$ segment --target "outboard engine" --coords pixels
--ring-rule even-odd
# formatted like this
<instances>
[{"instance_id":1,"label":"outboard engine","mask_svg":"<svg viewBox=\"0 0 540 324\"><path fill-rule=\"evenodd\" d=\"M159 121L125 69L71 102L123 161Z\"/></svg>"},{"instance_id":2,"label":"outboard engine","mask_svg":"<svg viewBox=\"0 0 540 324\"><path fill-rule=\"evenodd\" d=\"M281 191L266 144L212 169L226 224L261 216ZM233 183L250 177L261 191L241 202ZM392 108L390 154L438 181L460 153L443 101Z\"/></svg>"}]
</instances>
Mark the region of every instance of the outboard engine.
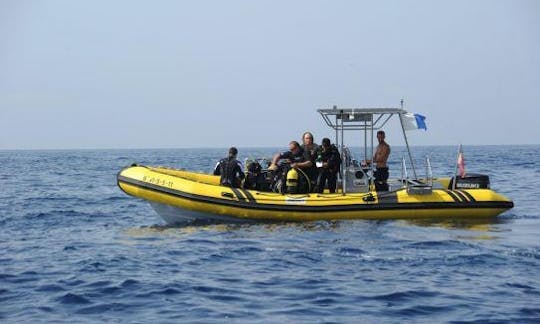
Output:
<instances>
[{"instance_id":1,"label":"outboard engine","mask_svg":"<svg viewBox=\"0 0 540 324\"><path fill-rule=\"evenodd\" d=\"M489 189L490 185L489 176L481 174L471 173L466 175L463 177L457 176L457 179L455 189ZM449 189L453 189L453 182L456 180L454 176L449 183Z\"/></svg>"}]
</instances>

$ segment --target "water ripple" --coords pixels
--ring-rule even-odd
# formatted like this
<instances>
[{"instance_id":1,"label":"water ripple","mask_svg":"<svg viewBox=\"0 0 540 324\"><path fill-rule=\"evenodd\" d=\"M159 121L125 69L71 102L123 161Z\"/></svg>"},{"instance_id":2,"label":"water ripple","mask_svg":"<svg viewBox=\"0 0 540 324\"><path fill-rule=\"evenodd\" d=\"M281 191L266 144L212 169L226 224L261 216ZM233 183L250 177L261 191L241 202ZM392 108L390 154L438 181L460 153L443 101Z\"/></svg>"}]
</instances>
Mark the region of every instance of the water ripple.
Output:
<instances>
[{"instance_id":1,"label":"water ripple","mask_svg":"<svg viewBox=\"0 0 540 324\"><path fill-rule=\"evenodd\" d=\"M540 186L537 167L540 163L540 146L513 147L481 146L467 149L468 170L490 173L493 188L515 200L516 207L500 217L492 219L381 221L349 221L190 226L182 227L166 226L146 202L124 195L116 186L115 175L121 168L134 162L209 171L225 151L210 149L160 150L0 151L0 252L0 318L2 323L67 322L177 322L299 323L504 322L540 322L540 248L538 239ZM445 175L454 173L455 147L419 147L419 156L430 153L435 173ZM242 154L271 156L275 149L241 149ZM403 148L393 147L392 157L404 153ZM399 170L399 161L392 161L391 170Z\"/></svg>"},{"instance_id":2,"label":"water ripple","mask_svg":"<svg viewBox=\"0 0 540 324\"><path fill-rule=\"evenodd\" d=\"M91 302L87 299L80 295L72 293L68 293L56 299L61 303L64 304L90 304Z\"/></svg>"}]
</instances>

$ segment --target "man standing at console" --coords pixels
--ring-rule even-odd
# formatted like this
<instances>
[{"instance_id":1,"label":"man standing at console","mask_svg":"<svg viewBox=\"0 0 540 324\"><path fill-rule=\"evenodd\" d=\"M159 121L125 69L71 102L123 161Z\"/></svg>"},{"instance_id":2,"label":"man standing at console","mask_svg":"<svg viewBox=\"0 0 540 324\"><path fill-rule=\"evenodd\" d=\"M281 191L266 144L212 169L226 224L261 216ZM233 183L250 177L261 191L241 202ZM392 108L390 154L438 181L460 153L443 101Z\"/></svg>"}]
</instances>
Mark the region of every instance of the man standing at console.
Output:
<instances>
[{"instance_id":1,"label":"man standing at console","mask_svg":"<svg viewBox=\"0 0 540 324\"><path fill-rule=\"evenodd\" d=\"M390 152L390 147L385 141L385 132L381 130L377 132L377 137L379 144L373 157L373 161L376 166L376 170L374 174L375 180L375 187L376 191L388 191L388 186L387 182L389 175L388 167L387 162Z\"/></svg>"}]
</instances>

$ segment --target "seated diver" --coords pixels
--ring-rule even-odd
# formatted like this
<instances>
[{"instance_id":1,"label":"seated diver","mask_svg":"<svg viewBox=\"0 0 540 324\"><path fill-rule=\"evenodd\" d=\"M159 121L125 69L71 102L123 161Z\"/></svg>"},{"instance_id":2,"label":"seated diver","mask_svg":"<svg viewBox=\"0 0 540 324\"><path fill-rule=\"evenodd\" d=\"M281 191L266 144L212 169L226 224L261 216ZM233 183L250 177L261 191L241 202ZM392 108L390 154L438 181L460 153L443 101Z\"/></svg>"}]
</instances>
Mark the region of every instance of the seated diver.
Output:
<instances>
[{"instance_id":1,"label":"seated diver","mask_svg":"<svg viewBox=\"0 0 540 324\"><path fill-rule=\"evenodd\" d=\"M289 144L289 150L281 153L277 153L273 158L271 165L268 169L276 173L274 184L274 190L281 192L285 192L285 186L284 179L287 179L286 188L289 193L309 192L310 185L310 181L304 170L309 168L313 165L308 154L302 149L297 141L291 141ZM286 160L291 164L284 166L278 166L279 160Z\"/></svg>"},{"instance_id":2,"label":"seated diver","mask_svg":"<svg viewBox=\"0 0 540 324\"><path fill-rule=\"evenodd\" d=\"M231 147L228 152L228 157L220 160L216 165L213 174L221 176L220 180L220 184L224 186L233 187L237 188L241 187L241 182L245 176L242 170L242 164L236 159L238 151L235 147Z\"/></svg>"},{"instance_id":3,"label":"seated diver","mask_svg":"<svg viewBox=\"0 0 540 324\"><path fill-rule=\"evenodd\" d=\"M244 180L243 187L245 189L255 190L262 191L269 191L269 185L266 178L266 174L267 173L263 172L261 164L257 161L252 161L246 164L246 176Z\"/></svg>"}]
</instances>

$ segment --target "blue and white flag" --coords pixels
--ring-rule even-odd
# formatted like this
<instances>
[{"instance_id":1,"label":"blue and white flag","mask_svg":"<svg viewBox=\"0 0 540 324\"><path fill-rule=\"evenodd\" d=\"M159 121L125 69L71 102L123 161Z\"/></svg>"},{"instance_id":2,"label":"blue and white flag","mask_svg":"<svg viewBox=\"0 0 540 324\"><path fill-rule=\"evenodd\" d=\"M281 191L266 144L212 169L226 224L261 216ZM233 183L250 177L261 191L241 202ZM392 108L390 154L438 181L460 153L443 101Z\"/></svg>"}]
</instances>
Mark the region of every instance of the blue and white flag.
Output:
<instances>
[{"instance_id":1,"label":"blue and white flag","mask_svg":"<svg viewBox=\"0 0 540 324\"><path fill-rule=\"evenodd\" d=\"M419 114L407 113L402 116L402 120L403 124L405 130L410 130L423 129L427 131L427 127L425 121L426 117Z\"/></svg>"}]
</instances>

